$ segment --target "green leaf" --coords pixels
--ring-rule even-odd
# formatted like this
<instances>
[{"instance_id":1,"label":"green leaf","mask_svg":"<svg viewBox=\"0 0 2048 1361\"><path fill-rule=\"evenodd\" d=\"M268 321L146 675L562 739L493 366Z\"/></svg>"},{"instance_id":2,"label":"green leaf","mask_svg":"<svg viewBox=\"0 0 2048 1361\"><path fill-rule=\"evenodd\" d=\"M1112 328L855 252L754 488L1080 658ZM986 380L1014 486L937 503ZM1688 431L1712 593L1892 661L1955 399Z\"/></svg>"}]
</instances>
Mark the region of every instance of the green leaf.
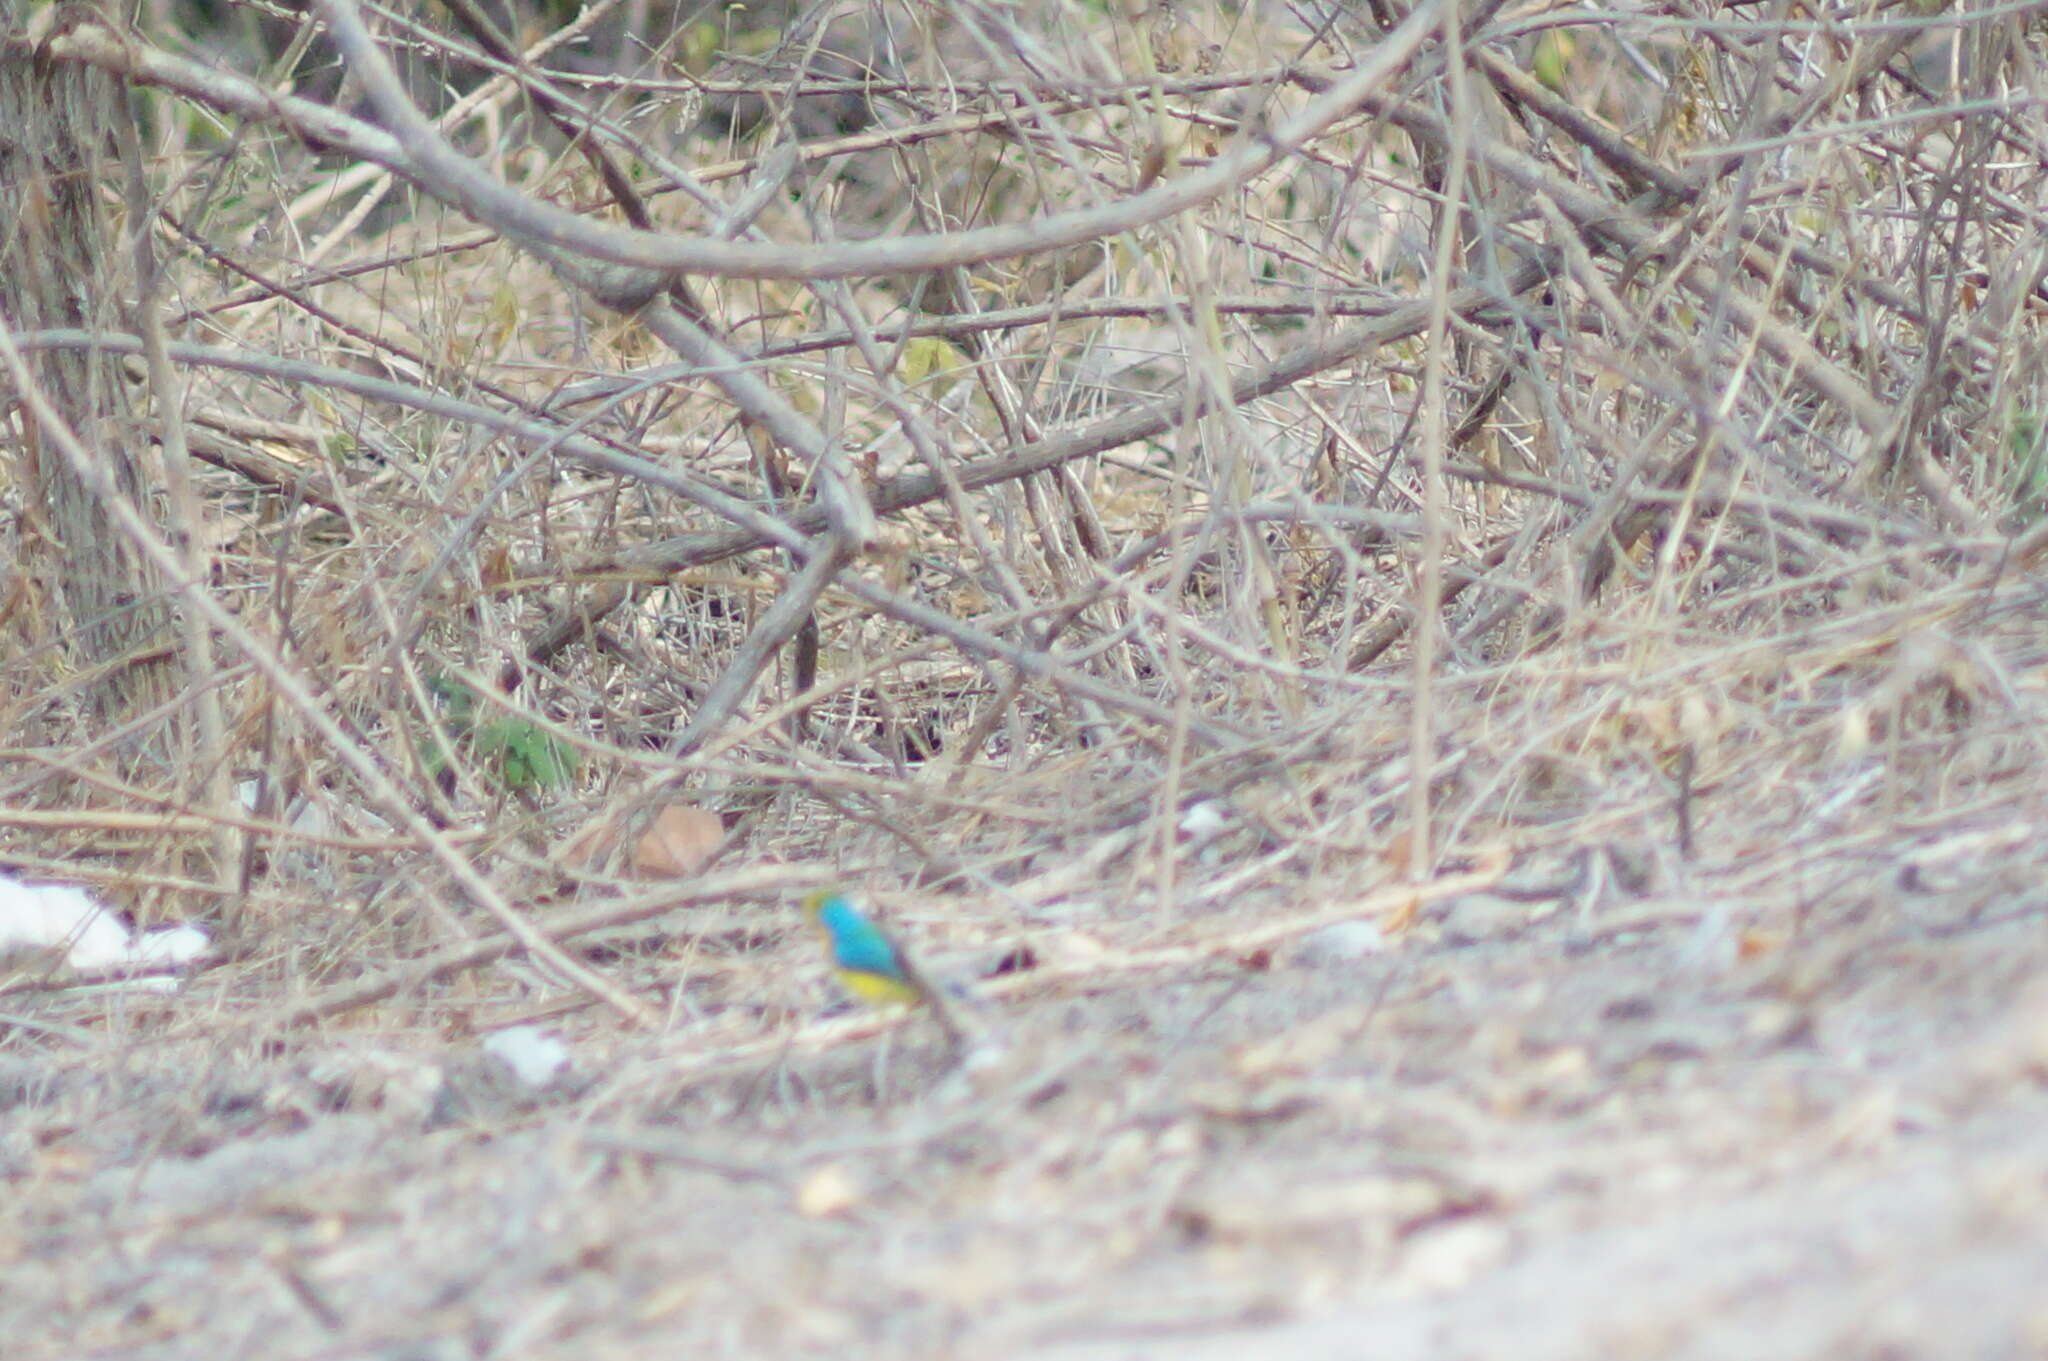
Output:
<instances>
[{"instance_id":1,"label":"green leaf","mask_svg":"<svg viewBox=\"0 0 2048 1361\"><path fill-rule=\"evenodd\" d=\"M574 750L548 732L525 720L509 719L480 728L475 736L478 757L492 764L503 786L512 790L559 788L572 781L578 765Z\"/></svg>"},{"instance_id":2,"label":"green leaf","mask_svg":"<svg viewBox=\"0 0 2048 1361\"><path fill-rule=\"evenodd\" d=\"M449 738L465 747L481 773L493 778L506 790L555 789L571 783L579 767L575 749L532 722L515 716L482 723L477 722L477 697L468 685L443 673L433 672L423 676L424 686L440 702L439 727ZM437 732L429 732L422 751L429 775L438 777L452 761L452 754L443 744Z\"/></svg>"},{"instance_id":3,"label":"green leaf","mask_svg":"<svg viewBox=\"0 0 2048 1361\"><path fill-rule=\"evenodd\" d=\"M1574 42L1571 35L1559 29L1552 29L1544 34L1537 42L1531 65L1532 74L1542 84L1556 93L1564 94L1569 63L1574 53Z\"/></svg>"}]
</instances>

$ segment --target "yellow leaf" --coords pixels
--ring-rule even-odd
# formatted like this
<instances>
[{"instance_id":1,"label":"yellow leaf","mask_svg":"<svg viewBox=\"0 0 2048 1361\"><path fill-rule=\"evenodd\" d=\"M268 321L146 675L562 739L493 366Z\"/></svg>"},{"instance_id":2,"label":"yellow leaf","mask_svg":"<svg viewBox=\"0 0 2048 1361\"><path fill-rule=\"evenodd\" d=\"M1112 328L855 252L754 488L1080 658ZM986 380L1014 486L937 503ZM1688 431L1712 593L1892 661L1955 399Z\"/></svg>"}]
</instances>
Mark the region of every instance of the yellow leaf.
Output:
<instances>
[{"instance_id":1,"label":"yellow leaf","mask_svg":"<svg viewBox=\"0 0 2048 1361\"><path fill-rule=\"evenodd\" d=\"M1539 82L1553 91L1563 95L1570 60L1574 54L1575 43L1569 33L1554 29L1547 32L1539 39L1534 52L1531 65L1532 73Z\"/></svg>"},{"instance_id":2,"label":"yellow leaf","mask_svg":"<svg viewBox=\"0 0 2048 1361\"><path fill-rule=\"evenodd\" d=\"M904 348L899 365L899 375L904 385L915 387L932 378L946 379L964 369L969 362L966 356L950 342L940 337L917 337L909 341Z\"/></svg>"}]
</instances>

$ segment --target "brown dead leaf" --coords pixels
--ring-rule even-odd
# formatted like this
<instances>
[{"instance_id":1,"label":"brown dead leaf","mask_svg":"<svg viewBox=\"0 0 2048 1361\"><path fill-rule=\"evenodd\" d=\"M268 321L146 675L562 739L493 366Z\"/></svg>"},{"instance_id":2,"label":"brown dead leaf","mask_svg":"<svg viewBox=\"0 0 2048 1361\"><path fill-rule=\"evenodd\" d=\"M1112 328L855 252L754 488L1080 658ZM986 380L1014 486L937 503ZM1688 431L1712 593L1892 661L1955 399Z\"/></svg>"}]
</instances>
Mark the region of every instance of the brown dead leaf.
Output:
<instances>
[{"instance_id":1,"label":"brown dead leaf","mask_svg":"<svg viewBox=\"0 0 2048 1361\"><path fill-rule=\"evenodd\" d=\"M686 878L696 873L705 865L724 839L723 823L716 815L686 804L670 804L659 811L648 829L635 844L629 867L640 878Z\"/></svg>"},{"instance_id":2,"label":"brown dead leaf","mask_svg":"<svg viewBox=\"0 0 2048 1361\"><path fill-rule=\"evenodd\" d=\"M616 844L618 832L613 822L602 814L586 823L561 844L554 854L555 861L566 868L580 870L590 868L602 861Z\"/></svg>"},{"instance_id":3,"label":"brown dead leaf","mask_svg":"<svg viewBox=\"0 0 2048 1361\"><path fill-rule=\"evenodd\" d=\"M700 871L723 841L723 822L714 814L688 804L676 803L663 807L636 841L621 872L624 877L643 880L688 878ZM620 844L625 818L600 814L571 836L556 854L557 862L573 870L600 868Z\"/></svg>"},{"instance_id":4,"label":"brown dead leaf","mask_svg":"<svg viewBox=\"0 0 2048 1361\"><path fill-rule=\"evenodd\" d=\"M510 544L500 543L487 553L479 563L479 577L485 588L494 590L507 584L514 578L515 572Z\"/></svg>"}]
</instances>

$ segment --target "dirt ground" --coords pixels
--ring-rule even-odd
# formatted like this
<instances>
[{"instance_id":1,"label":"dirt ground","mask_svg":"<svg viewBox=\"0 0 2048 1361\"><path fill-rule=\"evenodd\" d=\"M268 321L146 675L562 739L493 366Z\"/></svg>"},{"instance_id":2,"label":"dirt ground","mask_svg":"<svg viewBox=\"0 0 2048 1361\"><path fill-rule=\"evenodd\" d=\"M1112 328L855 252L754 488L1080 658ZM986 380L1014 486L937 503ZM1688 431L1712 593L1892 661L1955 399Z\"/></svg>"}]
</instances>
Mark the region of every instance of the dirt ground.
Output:
<instances>
[{"instance_id":1,"label":"dirt ground","mask_svg":"<svg viewBox=\"0 0 2048 1361\"><path fill-rule=\"evenodd\" d=\"M2003 9L1862 19L1469 7L1480 28L1435 54L1431 5L1382 30L1363 6L926 5L860 98L802 136L739 143L694 76L601 108L621 166L579 164L599 128L504 82L438 156L400 120L303 109L67 7L15 65L148 72L152 119L178 147L104 175L165 205L162 287L106 286L108 319L156 295L193 386L152 399L202 432L204 514L133 518L99 606L64 599L110 520L56 521L20 472L0 495L0 743L8 872L85 876L139 914L234 926L241 939L178 993L20 984L0 958L0 1361L467 1361L676 1357L1490 1358L2048 1357L2048 594L2038 109L2048 104L2039 32ZM558 919L614 900L548 851L585 820L676 796L735 830L718 875L756 878L595 940ZM949 1046L929 1016L842 1016L793 903L830 874L864 887L933 967L979 981L974 1041ZM459 153L540 208L698 181L648 218L717 250L621 256L450 180ZM736 4L672 33L731 99L801 77L811 36L740 31ZM616 992L519 957L420 969L518 910ZM74 656L75 637L176 581L191 634ZM38 256L40 354L117 355ZM693 273L687 308L612 285L618 262L728 258L754 272ZM569 1065L536 1085L485 1047L519 1022L553 1029ZM174 657L175 685L124 708L91 691ZM94 192L31 198L77 214L74 243L114 242ZM1421 888L1397 888L1416 827L1449 862ZM1081 46L1031 24L1101 19Z\"/></svg>"},{"instance_id":2,"label":"dirt ground","mask_svg":"<svg viewBox=\"0 0 2048 1361\"><path fill-rule=\"evenodd\" d=\"M10 1358L607 1357L804 1354L1137 1357L2028 1356L2048 1346L2048 950L2025 810L2010 804L1842 856L1781 848L1778 874L1653 854L1623 892L1610 852L1557 858L1559 897L1480 892L1428 905L1404 935L1324 928L1247 957L1009 993L984 1007L989 1038L955 1064L923 1016L877 1042L866 1018L790 1017L767 1057L707 1062L684 1024L666 1038L629 1037L592 1009L562 1019L575 1069L544 1092L524 1090L480 1055L476 1039L413 1027L261 1036L207 1015L223 1001L205 975L178 999L99 999L93 1022L13 997L0 1088L4 1353ZM1796 882L1799 912L1766 921L1739 886Z\"/></svg>"}]
</instances>

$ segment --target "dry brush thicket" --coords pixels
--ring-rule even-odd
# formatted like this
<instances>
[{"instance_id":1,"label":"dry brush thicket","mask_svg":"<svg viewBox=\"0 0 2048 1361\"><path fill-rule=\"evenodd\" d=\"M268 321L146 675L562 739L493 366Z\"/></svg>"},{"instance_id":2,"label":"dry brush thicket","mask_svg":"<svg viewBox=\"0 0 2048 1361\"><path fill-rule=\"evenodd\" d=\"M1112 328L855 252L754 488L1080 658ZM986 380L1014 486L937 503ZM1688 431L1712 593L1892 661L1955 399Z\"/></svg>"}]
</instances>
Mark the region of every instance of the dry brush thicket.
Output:
<instances>
[{"instance_id":1,"label":"dry brush thicket","mask_svg":"<svg viewBox=\"0 0 2048 1361\"><path fill-rule=\"evenodd\" d=\"M158 321L185 399L140 398L130 454L177 422L203 467L188 507L162 491L109 532L155 543L165 581L190 540L205 570L162 631L123 656L85 656L50 579L94 546L58 540L38 502L19 378L82 343L78 331L9 323L10 579L5 614L6 858L23 873L94 881L147 911L232 918L245 965L326 1007L357 974L502 929L523 932L565 880L549 853L581 821L681 798L718 810L736 835L700 894L783 884L742 861L959 895L992 921L1075 898L1138 935L1201 915L1321 909L1408 872L1616 841L1686 852L1758 915L1805 907L1902 829L2033 803L2040 703L2043 231L2042 23L2028 7L1416 4L845 3L792 16L600 3L558 28L475 6L321 0L309 19L252 5L268 48L226 58L169 27L128 29L77 12L7 39L18 76L104 72L139 94ZM148 390L133 277L104 279L96 342ZM85 697L112 669L157 674L115 717ZM102 206L124 230L138 213L110 148ZM246 809L213 774L263 781Z\"/></svg>"}]
</instances>

